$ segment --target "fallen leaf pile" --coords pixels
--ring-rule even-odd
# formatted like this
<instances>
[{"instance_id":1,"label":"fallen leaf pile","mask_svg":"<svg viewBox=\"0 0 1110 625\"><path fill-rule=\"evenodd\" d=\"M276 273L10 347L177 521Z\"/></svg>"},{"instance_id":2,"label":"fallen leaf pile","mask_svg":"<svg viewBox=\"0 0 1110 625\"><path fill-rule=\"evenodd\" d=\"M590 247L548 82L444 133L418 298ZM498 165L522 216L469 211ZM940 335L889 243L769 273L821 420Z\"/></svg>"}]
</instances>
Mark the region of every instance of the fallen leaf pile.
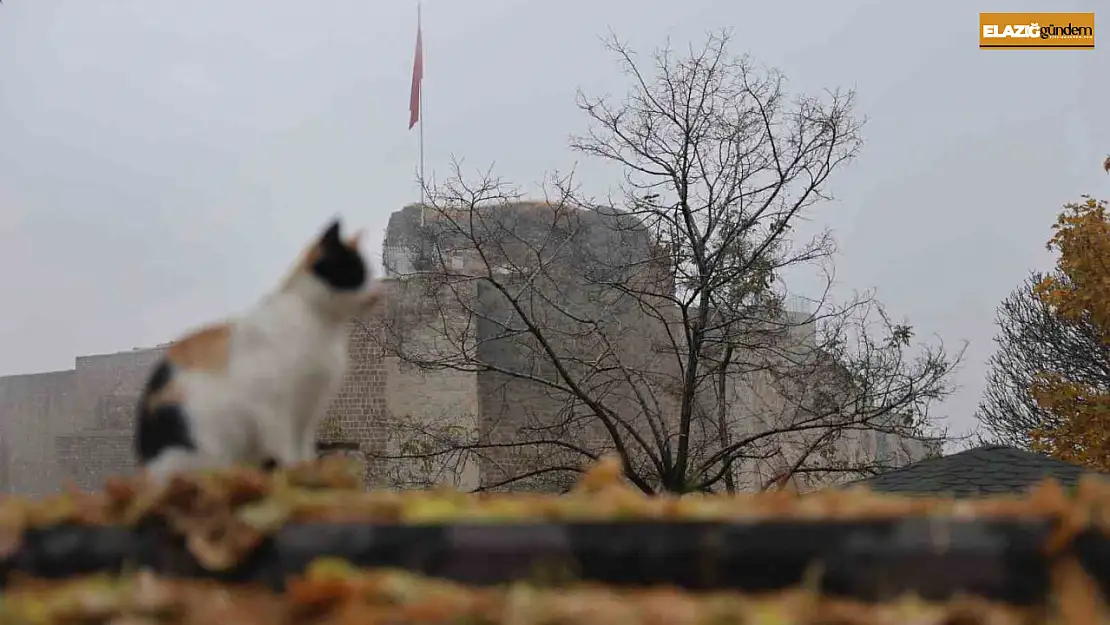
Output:
<instances>
[{"instance_id":1,"label":"fallen leaf pile","mask_svg":"<svg viewBox=\"0 0 1110 625\"><path fill-rule=\"evenodd\" d=\"M111 479L101 493L74 491L38 500L16 497L0 497L0 560L18 549L25 529L65 524L137 526L152 523L162 525L185 540L191 552L208 570L224 570L234 565L259 542L288 523L334 523L343 522L400 524L564 522L630 520L688 521L861 520L909 516L942 516L952 518L1052 518L1061 530L1054 543L1064 545L1075 532L1094 522L1110 531L1110 486L1099 480L1084 480L1072 495L1050 480L1026 494L967 500L889 496L862 490L829 490L801 495L785 491L734 495L646 496L622 480L619 462L609 457L599 462L570 494L507 493L469 494L446 490L365 492L348 459L335 457L269 474L247 467L178 476L159 484L140 477Z\"/></svg>"},{"instance_id":2,"label":"fallen leaf pile","mask_svg":"<svg viewBox=\"0 0 1110 625\"><path fill-rule=\"evenodd\" d=\"M284 595L258 587L223 585L213 581L168 580L147 572L56 581L10 578L0 599L0 625L66 625L278 624L351 625L358 623L484 625L567 625L609 623L620 625L788 625L972 624L1023 625L1101 622L1104 607L1091 579L1069 558L1054 573L1054 600L1039 608L1020 609L970 598L935 604L909 597L875 606L822 596L804 588L758 596L732 592L690 593L667 587L634 590L579 583L555 589L521 583L484 589L397 571L354 569L342 561L319 560L302 576L289 579ZM1110 532L1110 485L1087 479L1071 494L1050 480L1026 495L966 500L897 497L858 490L826 491L804 495L782 492L728 496L644 496L622 480L619 462L607 457L586 474L574 492L560 496L527 493L470 495L451 491L365 492L346 459L333 458L269 474L242 468L179 476L158 485L141 477L113 480L99 493L71 492L39 500L14 497L0 498L0 557L16 551L26 530L64 524L140 526L153 523L179 535L202 564L213 570L230 568L263 539L287 523L330 522L395 523L503 523L618 520L853 520L927 515L961 518L1049 518L1058 522L1057 547L1079 530L1092 524Z\"/></svg>"},{"instance_id":3,"label":"fallen leaf pile","mask_svg":"<svg viewBox=\"0 0 1110 625\"><path fill-rule=\"evenodd\" d=\"M387 570L360 571L336 561L317 561L303 577L292 579L284 596L257 588L225 586L207 582L165 580L146 573L121 578L95 577L64 582L24 582L8 590L0 607L0 622L15 625L157 625L225 623L239 625L345 625L378 624L401 625L847 625L1033 625L1070 622L1044 608L1023 609L972 599L959 599L945 603L931 603L909 597L876 606L825 597L801 589L756 596L732 592L691 593L672 588L620 589L584 584L554 590L520 583L494 588L479 588Z\"/></svg>"}]
</instances>

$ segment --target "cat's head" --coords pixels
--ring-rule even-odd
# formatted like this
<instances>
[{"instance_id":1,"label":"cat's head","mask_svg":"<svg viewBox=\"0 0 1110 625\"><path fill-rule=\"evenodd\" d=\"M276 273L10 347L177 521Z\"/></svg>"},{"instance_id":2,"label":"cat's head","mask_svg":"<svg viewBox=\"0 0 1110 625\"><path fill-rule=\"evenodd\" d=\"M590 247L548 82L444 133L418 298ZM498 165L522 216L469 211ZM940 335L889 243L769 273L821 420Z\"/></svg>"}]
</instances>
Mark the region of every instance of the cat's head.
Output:
<instances>
[{"instance_id":1,"label":"cat's head","mask_svg":"<svg viewBox=\"0 0 1110 625\"><path fill-rule=\"evenodd\" d=\"M299 262L285 282L283 290L297 293L325 311L343 317L353 316L365 311L379 302L381 295L380 285L374 278L371 270L359 248L361 230L348 237L342 237L340 219L335 219L328 226L306 249Z\"/></svg>"}]
</instances>

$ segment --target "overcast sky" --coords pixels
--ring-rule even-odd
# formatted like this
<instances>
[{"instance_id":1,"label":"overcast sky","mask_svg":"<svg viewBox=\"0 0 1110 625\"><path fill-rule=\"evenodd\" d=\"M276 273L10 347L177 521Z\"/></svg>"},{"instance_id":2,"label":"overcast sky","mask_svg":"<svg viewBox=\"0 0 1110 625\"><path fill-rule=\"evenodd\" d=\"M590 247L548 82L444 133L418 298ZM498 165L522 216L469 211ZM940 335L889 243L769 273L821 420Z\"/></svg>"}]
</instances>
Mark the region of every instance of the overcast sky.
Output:
<instances>
[{"instance_id":1,"label":"overcast sky","mask_svg":"<svg viewBox=\"0 0 1110 625\"><path fill-rule=\"evenodd\" d=\"M239 311L271 287L309 237L335 213L371 229L375 256L389 213L416 199L417 131L407 131L409 85L415 30L415 2L355 0L5 0L0 15L0 375L70 368L75 356L164 343L186 327ZM955 429L970 428L992 342L994 308L1030 269L1051 266L1044 244L1059 206L1085 192L1110 198L1110 179L1099 166L1110 149L1110 36L1099 37L1096 51L979 51L977 11L1043 11L1044 0L937 0L927 3L858 0L773 2L625 0L428 0L424 3L426 159L428 172L444 172L452 155L526 185L577 162L565 139L585 123L573 103L574 90L624 92L624 81L597 38L610 28L645 53L669 36L678 45L700 40L708 29L733 28L735 50L783 70L800 93L840 86L858 89L860 112L868 117L863 155L830 181L837 199L816 214L839 237L838 289L875 289L894 315L952 344L971 341L959 394L943 407ZM612 181L606 169L584 159L576 167L596 189ZM1055 11L1094 11L1099 0L1053 0Z\"/></svg>"}]
</instances>

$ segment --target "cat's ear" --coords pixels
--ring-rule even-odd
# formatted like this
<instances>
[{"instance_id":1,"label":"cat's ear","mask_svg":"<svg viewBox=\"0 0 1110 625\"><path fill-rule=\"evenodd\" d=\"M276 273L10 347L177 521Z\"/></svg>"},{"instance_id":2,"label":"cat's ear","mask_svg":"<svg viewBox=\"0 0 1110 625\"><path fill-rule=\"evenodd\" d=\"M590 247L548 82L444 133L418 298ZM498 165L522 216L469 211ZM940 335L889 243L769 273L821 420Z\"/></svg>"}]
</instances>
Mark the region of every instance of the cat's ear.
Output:
<instances>
[{"instance_id":1,"label":"cat's ear","mask_svg":"<svg viewBox=\"0 0 1110 625\"><path fill-rule=\"evenodd\" d=\"M359 229L352 234L346 241L348 247L352 249L357 250L364 234L365 230Z\"/></svg>"},{"instance_id":2,"label":"cat's ear","mask_svg":"<svg viewBox=\"0 0 1110 625\"><path fill-rule=\"evenodd\" d=\"M340 220L337 218L331 222L327 228L322 234L319 240L320 247L328 249L342 244L340 236L340 231L341 227Z\"/></svg>"}]
</instances>

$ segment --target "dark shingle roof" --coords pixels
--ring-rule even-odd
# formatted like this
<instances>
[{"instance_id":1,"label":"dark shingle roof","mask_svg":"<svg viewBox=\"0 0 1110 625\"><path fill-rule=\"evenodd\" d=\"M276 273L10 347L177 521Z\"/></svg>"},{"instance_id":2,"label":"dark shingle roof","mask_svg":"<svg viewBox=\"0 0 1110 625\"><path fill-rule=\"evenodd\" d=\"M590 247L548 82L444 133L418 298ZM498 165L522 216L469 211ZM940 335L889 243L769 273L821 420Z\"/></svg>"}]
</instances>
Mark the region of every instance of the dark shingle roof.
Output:
<instances>
[{"instance_id":1,"label":"dark shingle roof","mask_svg":"<svg viewBox=\"0 0 1110 625\"><path fill-rule=\"evenodd\" d=\"M971 496L1002 493L1019 493L1051 476L1065 487L1076 484L1080 476L1089 472L1082 467L1031 452L1005 446L989 445L946 456L927 459L871 478L852 482L852 486L861 485L877 491L928 494L947 494L957 496Z\"/></svg>"}]
</instances>

